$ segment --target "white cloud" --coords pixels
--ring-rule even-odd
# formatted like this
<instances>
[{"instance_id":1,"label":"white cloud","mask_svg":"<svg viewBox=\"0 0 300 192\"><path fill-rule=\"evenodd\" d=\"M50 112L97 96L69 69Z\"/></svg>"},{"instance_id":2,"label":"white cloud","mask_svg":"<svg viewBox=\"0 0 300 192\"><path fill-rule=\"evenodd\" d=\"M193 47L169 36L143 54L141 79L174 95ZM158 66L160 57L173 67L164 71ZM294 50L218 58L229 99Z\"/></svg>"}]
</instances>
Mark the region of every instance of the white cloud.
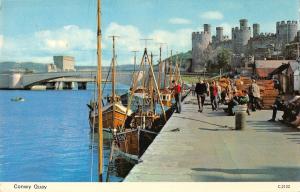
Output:
<instances>
[{"instance_id":1,"label":"white cloud","mask_svg":"<svg viewBox=\"0 0 300 192\"><path fill-rule=\"evenodd\" d=\"M4 41L4 39L3 35L0 35L0 49L2 49Z\"/></svg>"},{"instance_id":2,"label":"white cloud","mask_svg":"<svg viewBox=\"0 0 300 192\"><path fill-rule=\"evenodd\" d=\"M2 48L4 43L4 39L3 35L0 35L0 50Z\"/></svg>"},{"instance_id":3,"label":"white cloud","mask_svg":"<svg viewBox=\"0 0 300 192\"><path fill-rule=\"evenodd\" d=\"M111 22L104 33L104 44L107 45L111 45L107 47L112 47L112 41L109 37L113 35L118 36L119 36L116 41L116 46L117 48L122 50L127 49L129 53L132 50L139 49L141 45L140 40L143 37L137 27L130 25L121 25L117 23Z\"/></svg>"},{"instance_id":4,"label":"white cloud","mask_svg":"<svg viewBox=\"0 0 300 192\"><path fill-rule=\"evenodd\" d=\"M169 18L169 23L174 24L189 24L192 22L190 20L182 18L171 18L170 20Z\"/></svg>"},{"instance_id":5,"label":"white cloud","mask_svg":"<svg viewBox=\"0 0 300 192\"><path fill-rule=\"evenodd\" d=\"M223 15L221 12L217 11L206 11L208 12L203 12L200 16L201 18L211 20L222 20L224 16Z\"/></svg>"},{"instance_id":6,"label":"white cloud","mask_svg":"<svg viewBox=\"0 0 300 192\"><path fill-rule=\"evenodd\" d=\"M41 63L53 63L52 55L70 55L75 56L76 64L83 65L95 65L96 45L96 32L94 32L90 29L82 28L78 26L72 25L68 25L54 30L48 30L38 31L31 35L14 37L5 37L5 44L4 46L0 37L0 45L3 45L2 50L1 61L31 61Z\"/></svg>"},{"instance_id":7,"label":"white cloud","mask_svg":"<svg viewBox=\"0 0 300 192\"><path fill-rule=\"evenodd\" d=\"M190 49L191 47L191 35L194 30L186 28L187 29L180 29L175 31L157 30L156 30L150 34L149 33L149 37L153 38L156 42L163 42L168 44L169 52L172 48L174 54L175 52L186 51ZM158 46L156 46L156 49L158 49Z\"/></svg>"},{"instance_id":8,"label":"white cloud","mask_svg":"<svg viewBox=\"0 0 300 192\"><path fill-rule=\"evenodd\" d=\"M225 22L225 23L220 24L221 27L223 27L223 34L229 36L230 39L231 37L231 32L233 25L230 24Z\"/></svg>"},{"instance_id":9,"label":"white cloud","mask_svg":"<svg viewBox=\"0 0 300 192\"><path fill-rule=\"evenodd\" d=\"M35 33L35 36L40 43L41 43L42 49L50 51L67 51L77 49L79 49L88 50L97 48L95 43L96 39L95 33L92 31L93 30L80 28L79 26L73 25L68 25L63 27L56 30L50 31L49 30L41 31Z\"/></svg>"},{"instance_id":10,"label":"white cloud","mask_svg":"<svg viewBox=\"0 0 300 192\"><path fill-rule=\"evenodd\" d=\"M73 25L69 25L53 30L46 30L38 31L31 35L12 37L5 37L5 44L2 49L2 53L0 57L0 61L16 61L20 62L25 61L29 61L45 63L53 63L52 55L71 55L75 57L76 65L96 65L96 32L88 29ZM115 35L121 36L116 41L116 46L117 60L119 65L132 63L133 53L130 51L139 50L137 63L139 63L144 49L144 41L141 41L142 38L150 38L154 40L147 43L148 51L158 55L159 51L159 47L158 42L163 42L168 44L169 52L172 48L174 54L177 52L186 51L191 49L191 33L196 29L184 28L173 31L159 29L142 33L138 27L131 25L123 25L113 22L108 25L103 34L102 47L103 65L110 65L112 54L112 40L108 36ZM163 57L166 58L166 45L163 48ZM2 44L0 39L0 46ZM157 57L153 59L157 60Z\"/></svg>"}]
</instances>

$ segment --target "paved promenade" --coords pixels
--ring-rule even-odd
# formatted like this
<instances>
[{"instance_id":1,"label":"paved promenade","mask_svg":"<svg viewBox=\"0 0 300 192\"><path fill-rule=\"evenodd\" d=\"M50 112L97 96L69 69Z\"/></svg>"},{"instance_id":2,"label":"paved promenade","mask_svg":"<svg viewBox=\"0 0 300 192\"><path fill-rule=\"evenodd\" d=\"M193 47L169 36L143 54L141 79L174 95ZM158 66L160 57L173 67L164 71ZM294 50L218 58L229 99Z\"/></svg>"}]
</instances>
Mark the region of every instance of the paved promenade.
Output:
<instances>
[{"instance_id":1,"label":"paved promenade","mask_svg":"<svg viewBox=\"0 0 300 192\"><path fill-rule=\"evenodd\" d=\"M258 111L247 117L247 128L241 131L232 130L234 127L234 117L228 116L223 111L212 112L211 107L207 105L203 113L199 113L197 107L195 97L188 96L183 103L183 110L181 114L174 114L164 127L160 133L149 147L142 157L143 162L135 166L124 181L181 181L190 182L197 181L201 182L210 181L226 181L230 182L239 181L300 181L300 131L294 128L290 128L278 122L266 122L271 116L272 111ZM277 117L281 116L280 112Z\"/></svg>"}]
</instances>

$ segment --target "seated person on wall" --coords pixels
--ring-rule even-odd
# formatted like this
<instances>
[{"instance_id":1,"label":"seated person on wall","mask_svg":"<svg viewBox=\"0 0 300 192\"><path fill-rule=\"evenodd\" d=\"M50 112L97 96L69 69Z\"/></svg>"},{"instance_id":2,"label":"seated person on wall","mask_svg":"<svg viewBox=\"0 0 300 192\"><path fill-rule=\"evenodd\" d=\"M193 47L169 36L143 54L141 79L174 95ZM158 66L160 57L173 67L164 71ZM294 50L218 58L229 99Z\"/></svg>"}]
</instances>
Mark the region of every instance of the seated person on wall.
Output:
<instances>
[{"instance_id":1,"label":"seated person on wall","mask_svg":"<svg viewBox=\"0 0 300 192\"><path fill-rule=\"evenodd\" d=\"M246 90L243 90L242 93L244 95L240 96L239 103L241 105L247 105L247 111L246 111L248 115L250 115L249 106L249 96Z\"/></svg>"},{"instance_id":2,"label":"seated person on wall","mask_svg":"<svg viewBox=\"0 0 300 192\"><path fill-rule=\"evenodd\" d=\"M296 115L295 120L290 123L291 125L295 127L300 128L300 111L297 116ZM300 107L299 104L298 107Z\"/></svg>"},{"instance_id":3,"label":"seated person on wall","mask_svg":"<svg viewBox=\"0 0 300 192\"><path fill-rule=\"evenodd\" d=\"M276 119L277 111L279 110L284 112L283 116L282 117L283 119L279 121L281 121L289 124L293 122L296 126L297 123L296 122L300 112L300 96L295 96L294 98L286 103L284 103L284 100L280 101L280 97L277 97L273 106L273 111L272 118L268 121L273 121L273 123Z\"/></svg>"},{"instance_id":4,"label":"seated person on wall","mask_svg":"<svg viewBox=\"0 0 300 192\"><path fill-rule=\"evenodd\" d=\"M233 92L233 97L228 103L228 108L223 110L229 114L227 115L233 116L234 114L233 108L238 105L239 105L240 101L240 99L236 93L237 92Z\"/></svg>"},{"instance_id":5,"label":"seated person on wall","mask_svg":"<svg viewBox=\"0 0 300 192\"><path fill-rule=\"evenodd\" d=\"M228 94L226 90L225 88L222 92L221 90L221 104L224 104L226 101L226 97L229 97L227 96Z\"/></svg>"}]
</instances>

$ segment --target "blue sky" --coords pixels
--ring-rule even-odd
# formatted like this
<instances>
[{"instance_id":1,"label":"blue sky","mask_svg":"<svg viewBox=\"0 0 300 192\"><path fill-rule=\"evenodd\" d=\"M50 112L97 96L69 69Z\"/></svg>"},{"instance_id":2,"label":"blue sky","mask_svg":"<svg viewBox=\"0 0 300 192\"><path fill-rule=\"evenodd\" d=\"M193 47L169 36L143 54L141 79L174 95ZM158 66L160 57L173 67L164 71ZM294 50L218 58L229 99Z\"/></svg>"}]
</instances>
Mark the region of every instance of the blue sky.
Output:
<instances>
[{"instance_id":1,"label":"blue sky","mask_svg":"<svg viewBox=\"0 0 300 192\"><path fill-rule=\"evenodd\" d=\"M140 50L140 55L144 44L140 38L150 38L155 39L148 44L150 50L158 54L158 42L168 43L168 48L175 52L188 51L191 47L191 32L202 30L203 23L210 23L214 34L216 26L224 26L226 34L230 36L230 28L239 25L239 19L247 17L250 26L254 23L261 23L261 32L275 32L276 21L287 20L298 20L299 14L299 7L298 0L102 0L103 56L103 63L108 66L111 55L111 44L110 35L121 35L117 42L118 64L132 63L132 50ZM47 63L52 63L52 55L74 55L78 65L96 65L95 55L96 41L95 35L96 23L96 0L0 0L0 61L31 61ZM166 46L164 48L163 56L166 56Z\"/></svg>"}]
</instances>

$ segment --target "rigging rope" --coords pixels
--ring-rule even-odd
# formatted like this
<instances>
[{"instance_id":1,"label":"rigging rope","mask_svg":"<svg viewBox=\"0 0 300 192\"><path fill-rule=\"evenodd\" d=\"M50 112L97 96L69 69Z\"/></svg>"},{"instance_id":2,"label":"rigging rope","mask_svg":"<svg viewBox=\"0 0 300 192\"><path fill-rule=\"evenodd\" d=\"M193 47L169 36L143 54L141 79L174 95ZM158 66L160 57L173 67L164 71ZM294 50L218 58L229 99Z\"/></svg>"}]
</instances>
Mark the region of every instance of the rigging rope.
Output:
<instances>
[{"instance_id":1,"label":"rigging rope","mask_svg":"<svg viewBox=\"0 0 300 192\"><path fill-rule=\"evenodd\" d=\"M104 83L102 94L102 97L106 86L106 84L108 80L108 78L110 74L112 66L110 65L109 71L108 71L105 82Z\"/></svg>"},{"instance_id":2,"label":"rigging rope","mask_svg":"<svg viewBox=\"0 0 300 192\"><path fill-rule=\"evenodd\" d=\"M95 116L96 117L95 113L96 107L96 101L95 103L96 97L96 82L94 85L94 91L93 98L94 96L93 101L94 99L93 106L93 113L94 111L92 126L92 138L91 153L91 161L90 176L90 180L92 183L93 179L93 172L94 162L93 158L94 148L94 141L95 125L96 120Z\"/></svg>"}]
</instances>

